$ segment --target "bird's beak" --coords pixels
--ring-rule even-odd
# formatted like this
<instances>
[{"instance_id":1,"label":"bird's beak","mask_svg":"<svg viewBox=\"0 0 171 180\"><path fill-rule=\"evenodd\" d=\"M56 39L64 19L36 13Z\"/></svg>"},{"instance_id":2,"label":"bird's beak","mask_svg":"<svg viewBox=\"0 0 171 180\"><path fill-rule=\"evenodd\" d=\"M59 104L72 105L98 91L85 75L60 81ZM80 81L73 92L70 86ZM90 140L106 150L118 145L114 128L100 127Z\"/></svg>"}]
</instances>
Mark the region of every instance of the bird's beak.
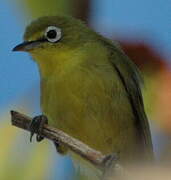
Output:
<instances>
[{"instance_id":1,"label":"bird's beak","mask_svg":"<svg viewBox=\"0 0 171 180\"><path fill-rule=\"evenodd\" d=\"M41 41L26 41L16 46L11 50L14 51L25 51L26 52L31 50L38 46L43 42Z\"/></svg>"}]
</instances>

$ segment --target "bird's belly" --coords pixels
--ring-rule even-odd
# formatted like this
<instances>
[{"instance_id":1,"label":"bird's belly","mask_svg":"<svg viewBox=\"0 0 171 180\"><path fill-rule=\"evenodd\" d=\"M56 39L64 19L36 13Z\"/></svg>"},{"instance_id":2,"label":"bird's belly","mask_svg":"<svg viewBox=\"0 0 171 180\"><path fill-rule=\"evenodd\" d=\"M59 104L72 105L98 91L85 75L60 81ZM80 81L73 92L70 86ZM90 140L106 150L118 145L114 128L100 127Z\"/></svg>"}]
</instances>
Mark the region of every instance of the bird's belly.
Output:
<instances>
[{"instance_id":1,"label":"bird's belly","mask_svg":"<svg viewBox=\"0 0 171 180\"><path fill-rule=\"evenodd\" d=\"M92 89L86 91L86 93L82 91L75 92L72 88L65 88L60 86L59 89L54 87L47 93L45 87L43 93L47 94L49 93L49 96L44 96L42 93L42 105L43 111L48 118L51 125L62 130L66 133L80 140L88 145L93 148L100 151L105 154L109 154L113 152L120 154L125 154L125 150L128 157L129 156L129 152L135 155L134 150L137 143L137 132L134 124L134 120L129 102L125 98L125 97L118 94L116 96L112 97L104 91L99 89L92 90Z\"/></svg>"}]
</instances>

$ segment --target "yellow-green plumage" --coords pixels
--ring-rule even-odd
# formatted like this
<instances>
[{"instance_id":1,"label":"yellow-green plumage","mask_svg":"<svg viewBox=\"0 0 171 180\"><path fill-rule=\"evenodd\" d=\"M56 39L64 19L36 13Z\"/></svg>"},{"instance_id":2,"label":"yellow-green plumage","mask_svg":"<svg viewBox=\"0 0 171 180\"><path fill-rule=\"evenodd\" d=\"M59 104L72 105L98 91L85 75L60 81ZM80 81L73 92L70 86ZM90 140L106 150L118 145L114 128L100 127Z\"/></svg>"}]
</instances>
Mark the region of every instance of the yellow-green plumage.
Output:
<instances>
[{"instance_id":1,"label":"yellow-green plumage","mask_svg":"<svg viewBox=\"0 0 171 180\"><path fill-rule=\"evenodd\" d=\"M122 51L119 46L114 44L110 41L99 35L90 29L80 21L69 17L56 16L52 17L43 17L32 23L26 30L25 37L25 41L35 41L41 38L44 34L45 29L49 26L56 26L62 30L62 37L60 41L56 43L45 42L29 51L36 62L38 63L41 77L41 105L43 113L48 117L50 125L60 129L87 144L93 148L100 151L105 154L117 153L122 163L136 160L137 158L152 159L152 150L151 139L147 119L144 110L139 82L139 73L135 66ZM80 166L86 162L79 158ZM87 179L95 179L91 173ZM75 154L73 158L78 158ZM89 172L85 170L85 174Z\"/></svg>"}]
</instances>

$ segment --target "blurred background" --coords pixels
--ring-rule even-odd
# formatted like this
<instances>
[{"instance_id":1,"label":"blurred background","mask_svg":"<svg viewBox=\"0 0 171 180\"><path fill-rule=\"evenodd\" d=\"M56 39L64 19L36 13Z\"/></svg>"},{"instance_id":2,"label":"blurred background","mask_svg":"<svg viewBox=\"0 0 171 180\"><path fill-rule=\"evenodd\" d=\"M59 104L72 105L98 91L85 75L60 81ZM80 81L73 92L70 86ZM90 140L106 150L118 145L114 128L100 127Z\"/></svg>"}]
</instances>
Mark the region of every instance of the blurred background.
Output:
<instances>
[{"instance_id":1,"label":"blurred background","mask_svg":"<svg viewBox=\"0 0 171 180\"><path fill-rule=\"evenodd\" d=\"M0 85L0 180L7 180L11 179L16 180L68 180L72 179L74 172L71 160L67 157L62 157L56 154L55 149L50 141L43 141L39 144L35 142L29 143L29 133L11 126L9 111L14 110L25 113L31 116L37 115L41 113L39 102L39 77L38 70L36 65L26 53L14 53L10 51L14 46L21 42L25 27L28 24L34 19L41 16L60 14L58 13L69 14L83 20L91 27L98 32L109 38L119 41L126 53L138 66L142 72L145 84L143 91L145 102L145 108L150 122L153 139L154 150L159 163L169 164L171 159L171 64L171 0L145 0L141 1L131 0L128 1L122 0L37 0L0 0Z\"/></svg>"}]
</instances>

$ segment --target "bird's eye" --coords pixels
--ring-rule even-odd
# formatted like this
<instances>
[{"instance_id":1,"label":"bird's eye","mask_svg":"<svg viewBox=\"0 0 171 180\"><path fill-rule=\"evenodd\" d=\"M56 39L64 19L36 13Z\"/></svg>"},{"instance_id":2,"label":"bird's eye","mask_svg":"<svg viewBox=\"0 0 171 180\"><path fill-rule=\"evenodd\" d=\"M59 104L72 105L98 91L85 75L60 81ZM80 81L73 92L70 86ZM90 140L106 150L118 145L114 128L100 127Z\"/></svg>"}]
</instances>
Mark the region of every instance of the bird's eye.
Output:
<instances>
[{"instance_id":1,"label":"bird's eye","mask_svg":"<svg viewBox=\"0 0 171 180\"><path fill-rule=\"evenodd\" d=\"M49 26L46 30L45 35L46 39L50 42L54 43L60 40L61 38L61 34L62 36L61 31L62 30L54 26Z\"/></svg>"}]
</instances>

